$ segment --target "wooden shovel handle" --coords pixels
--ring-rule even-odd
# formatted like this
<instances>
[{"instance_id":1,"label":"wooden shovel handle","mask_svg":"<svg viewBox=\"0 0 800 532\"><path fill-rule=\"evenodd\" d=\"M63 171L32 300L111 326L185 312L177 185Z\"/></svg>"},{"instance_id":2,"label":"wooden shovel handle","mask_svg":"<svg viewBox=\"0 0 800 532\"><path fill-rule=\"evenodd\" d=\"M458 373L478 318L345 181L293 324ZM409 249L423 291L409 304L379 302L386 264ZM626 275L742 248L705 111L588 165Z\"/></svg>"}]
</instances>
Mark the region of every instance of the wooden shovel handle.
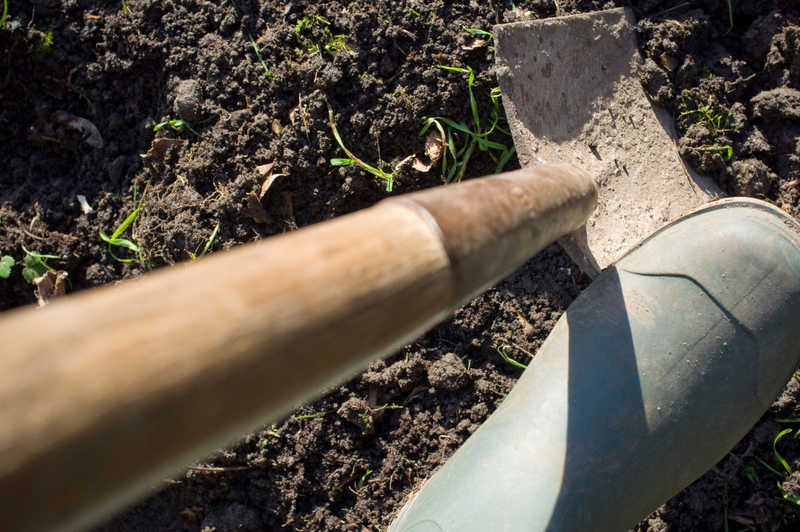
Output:
<instances>
[{"instance_id":1,"label":"wooden shovel handle","mask_svg":"<svg viewBox=\"0 0 800 532\"><path fill-rule=\"evenodd\" d=\"M6 313L0 320L0 517L1 528L14 531L75 530L89 526L145 493L148 486L256 426L287 414L293 406L418 336L482 290L509 273L555 239L581 226L595 208L596 188L590 175L570 165L548 165L388 199L363 211L146 276L123 286L84 291L37 310L29 308Z\"/></svg>"}]
</instances>

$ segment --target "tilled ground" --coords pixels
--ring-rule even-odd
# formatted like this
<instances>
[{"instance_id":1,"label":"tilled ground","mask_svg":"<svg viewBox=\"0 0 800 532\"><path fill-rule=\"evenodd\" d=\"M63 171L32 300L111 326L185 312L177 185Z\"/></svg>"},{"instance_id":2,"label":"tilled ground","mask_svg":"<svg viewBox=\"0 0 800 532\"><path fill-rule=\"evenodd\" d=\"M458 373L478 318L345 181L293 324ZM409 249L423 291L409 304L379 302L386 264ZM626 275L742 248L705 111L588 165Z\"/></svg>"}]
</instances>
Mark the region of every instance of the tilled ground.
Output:
<instances>
[{"instance_id":1,"label":"tilled ground","mask_svg":"<svg viewBox=\"0 0 800 532\"><path fill-rule=\"evenodd\" d=\"M171 1L16 0L0 33L0 140L6 151L0 177L0 252L17 262L8 279L0 279L0 311L34 303L33 289L22 276L24 250L61 257L44 261L68 274L74 292L142 274L199 256L218 226L209 252L216 252L364 208L387 196L385 181L354 166L334 167L329 160L344 157L327 121L329 104L345 145L365 162L394 173L392 195L442 184L438 170L416 171L408 157L425 149L418 133L427 117L442 116L469 124L472 120L466 74L436 66L471 67L476 74L474 92L483 123L493 121L493 52L484 36L463 29L490 30L494 24L524 18L542 18L623 6L630 4L562 1L427 2ZM498 406L522 372L501 359L497 347L512 343L514 357L527 364L561 314L588 283L558 246L551 247L416 342L283 421L260 428L171 481L138 506L117 516L99 530L285 530L382 531L415 487L431 475ZM680 151L699 170L714 177L729 194L764 198L799 218L800 124L800 22L796 4L788 1L649 1L631 4L639 21L640 48L646 63L641 80L655 102L673 112L681 134ZM771 410L720 464L637 526L640 531L798 530L798 506L783 497L800 497L800 473L785 474L772 449L776 437L799 412L797 380L792 380ZM117 261L97 235L112 232L138 208L138 216L122 236L138 244L139 252L115 246ZM476 151L465 169L465 179L495 172L499 153ZM800 468L800 445L790 435L783 436L775 447L793 471ZM510 138L494 131L492 141L510 145ZM93 210L85 214L76 198L83 195ZM278 176L265 191L262 183L270 174ZM513 156L504 168L518 167Z\"/></svg>"}]
</instances>

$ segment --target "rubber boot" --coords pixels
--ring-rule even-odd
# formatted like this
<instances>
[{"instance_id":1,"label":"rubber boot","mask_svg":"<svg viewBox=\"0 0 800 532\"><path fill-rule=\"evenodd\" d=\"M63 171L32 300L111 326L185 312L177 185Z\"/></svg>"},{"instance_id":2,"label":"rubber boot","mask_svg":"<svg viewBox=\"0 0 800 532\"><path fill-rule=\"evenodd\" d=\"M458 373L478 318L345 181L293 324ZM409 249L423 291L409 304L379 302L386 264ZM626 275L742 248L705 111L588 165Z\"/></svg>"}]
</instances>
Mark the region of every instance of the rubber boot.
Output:
<instances>
[{"instance_id":1,"label":"rubber boot","mask_svg":"<svg viewBox=\"0 0 800 532\"><path fill-rule=\"evenodd\" d=\"M653 234L600 275L564 313L524 374L500 407L399 513L389 532L592 531L625 532L721 460L764 413L784 387L800 361L800 225L779 210L759 200L728 199L701 207Z\"/></svg>"}]
</instances>

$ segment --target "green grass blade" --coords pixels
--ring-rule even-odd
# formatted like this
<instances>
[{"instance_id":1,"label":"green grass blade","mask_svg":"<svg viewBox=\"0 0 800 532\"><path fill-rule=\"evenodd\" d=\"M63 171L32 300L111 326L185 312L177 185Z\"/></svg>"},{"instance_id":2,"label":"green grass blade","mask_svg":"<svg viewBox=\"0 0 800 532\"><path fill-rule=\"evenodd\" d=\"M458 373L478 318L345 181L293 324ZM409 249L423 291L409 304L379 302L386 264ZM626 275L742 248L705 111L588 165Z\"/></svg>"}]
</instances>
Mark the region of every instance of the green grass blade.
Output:
<instances>
[{"instance_id":1,"label":"green grass blade","mask_svg":"<svg viewBox=\"0 0 800 532\"><path fill-rule=\"evenodd\" d=\"M731 0L727 0L727 4L729 13L729 21L730 25L728 30L721 36L725 37L733 28L733 20L732 5Z\"/></svg>"},{"instance_id":2,"label":"green grass blade","mask_svg":"<svg viewBox=\"0 0 800 532\"><path fill-rule=\"evenodd\" d=\"M261 55L256 43L252 35L248 32L247 34L251 42L255 52L264 70L264 75L267 76L278 77L271 74L262 56Z\"/></svg>"},{"instance_id":3,"label":"green grass blade","mask_svg":"<svg viewBox=\"0 0 800 532\"><path fill-rule=\"evenodd\" d=\"M476 145L476 140L473 136L473 138L469 143L467 148L465 152L456 178L456 182L461 182L466 170L467 164L470 159Z\"/></svg>"},{"instance_id":4,"label":"green grass blade","mask_svg":"<svg viewBox=\"0 0 800 532\"><path fill-rule=\"evenodd\" d=\"M467 69L463 68L446 66L442 65L436 65L436 68L463 73L465 73L469 72Z\"/></svg>"},{"instance_id":5,"label":"green grass blade","mask_svg":"<svg viewBox=\"0 0 800 532\"><path fill-rule=\"evenodd\" d=\"M61 260L61 256L43 254L33 251L28 251L23 245L22 247L23 251L27 254L37 259L54 259Z\"/></svg>"},{"instance_id":6,"label":"green grass blade","mask_svg":"<svg viewBox=\"0 0 800 532\"><path fill-rule=\"evenodd\" d=\"M436 118L428 118L424 123L422 128L419 133L418 136L423 136L428 130L431 124L435 122Z\"/></svg>"},{"instance_id":7,"label":"green grass blade","mask_svg":"<svg viewBox=\"0 0 800 532\"><path fill-rule=\"evenodd\" d=\"M763 460L758 457L755 457L758 462L760 463L769 470L769 471L782 478L785 476L775 469L768 464Z\"/></svg>"},{"instance_id":8,"label":"green grass blade","mask_svg":"<svg viewBox=\"0 0 800 532\"><path fill-rule=\"evenodd\" d=\"M475 136L475 139L479 146L482 151L484 151L489 148L498 150L503 151L507 151L508 147L502 144L492 141L486 139L479 136Z\"/></svg>"},{"instance_id":9,"label":"green grass blade","mask_svg":"<svg viewBox=\"0 0 800 532\"><path fill-rule=\"evenodd\" d=\"M122 263L128 263L132 262L132 259L123 259L118 257L114 254L112 249L110 245L109 248L109 253L112 257L115 260Z\"/></svg>"},{"instance_id":10,"label":"green grass blade","mask_svg":"<svg viewBox=\"0 0 800 532\"><path fill-rule=\"evenodd\" d=\"M436 117L436 119L449 126L455 129L463 132L473 136L477 135L473 131L466 126L458 123L451 119L443 117Z\"/></svg>"},{"instance_id":11,"label":"green grass blade","mask_svg":"<svg viewBox=\"0 0 800 532\"><path fill-rule=\"evenodd\" d=\"M57 270L53 268L44 262L44 259L52 259L61 260L61 257L54 255L49 255L43 254L33 251L28 251L23 245L22 247L23 251L29 256L33 258L37 263L46 269L53 272L57 272Z\"/></svg>"},{"instance_id":12,"label":"green grass blade","mask_svg":"<svg viewBox=\"0 0 800 532\"><path fill-rule=\"evenodd\" d=\"M451 168L447 175L445 182L448 184L451 182L454 176L457 169L458 169L458 165L454 164Z\"/></svg>"},{"instance_id":13,"label":"green grass blade","mask_svg":"<svg viewBox=\"0 0 800 532\"><path fill-rule=\"evenodd\" d=\"M776 458L784 468L787 472L788 476L792 474L792 470L786 461L778 452L776 446L779 439L783 436L792 432L792 429L785 429L778 434L775 439L773 443L773 451Z\"/></svg>"},{"instance_id":14,"label":"green grass blade","mask_svg":"<svg viewBox=\"0 0 800 532\"><path fill-rule=\"evenodd\" d=\"M131 241L126 239L116 238L111 238L107 236L104 232L100 232L99 235L101 239L111 245L115 246L124 247L133 251L137 252L141 249L136 244Z\"/></svg>"},{"instance_id":15,"label":"green grass blade","mask_svg":"<svg viewBox=\"0 0 800 532\"><path fill-rule=\"evenodd\" d=\"M217 223L214 230L211 235L204 248L200 255L196 258L198 259L202 258L210 249L218 233L221 225Z\"/></svg>"},{"instance_id":16,"label":"green grass blade","mask_svg":"<svg viewBox=\"0 0 800 532\"><path fill-rule=\"evenodd\" d=\"M448 147L455 161L456 157L457 159L455 141L453 137L452 132L450 127L448 127L447 135Z\"/></svg>"},{"instance_id":17,"label":"green grass blade","mask_svg":"<svg viewBox=\"0 0 800 532\"><path fill-rule=\"evenodd\" d=\"M294 419L298 420L311 419L324 416L332 413L336 411L334 410L327 410L329 411L324 411L313 414L294 416Z\"/></svg>"},{"instance_id":18,"label":"green grass blade","mask_svg":"<svg viewBox=\"0 0 800 532\"><path fill-rule=\"evenodd\" d=\"M477 131L480 132L480 126L479 115L476 101L472 89L475 77L474 72L471 67L467 67L469 73L468 86L470 98L470 102L474 120L475 126Z\"/></svg>"},{"instance_id":19,"label":"green grass blade","mask_svg":"<svg viewBox=\"0 0 800 532\"><path fill-rule=\"evenodd\" d=\"M513 135L510 132L510 131L505 130L498 126L495 126L495 129L500 132L510 137Z\"/></svg>"},{"instance_id":20,"label":"green grass blade","mask_svg":"<svg viewBox=\"0 0 800 532\"><path fill-rule=\"evenodd\" d=\"M510 348L510 345L504 345L499 349L497 349L498 352L504 360L509 364L516 367L520 368L524 370L527 369L527 365L521 363L512 358L505 353L505 349Z\"/></svg>"},{"instance_id":21,"label":"green grass blade","mask_svg":"<svg viewBox=\"0 0 800 532\"><path fill-rule=\"evenodd\" d=\"M516 151L515 145L513 146L505 152L501 157L497 167L495 173L501 173L505 164L509 161Z\"/></svg>"},{"instance_id":22,"label":"green grass blade","mask_svg":"<svg viewBox=\"0 0 800 532\"><path fill-rule=\"evenodd\" d=\"M1 19L0 17L0 26L1 28L7 18L8 10L8 4L7 0L4 0L4 9L3 14Z\"/></svg>"},{"instance_id":23,"label":"green grass blade","mask_svg":"<svg viewBox=\"0 0 800 532\"><path fill-rule=\"evenodd\" d=\"M477 29L473 29L462 26L463 29L467 32L473 34L482 35L490 37L494 37L492 33L484 30Z\"/></svg>"},{"instance_id":24,"label":"green grass blade","mask_svg":"<svg viewBox=\"0 0 800 532\"><path fill-rule=\"evenodd\" d=\"M114 232L110 238L113 240L120 236L135 220L140 212L140 208L137 208L130 214Z\"/></svg>"},{"instance_id":25,"label":"green grass blade","mask_svg":"<svg viewBox=\"0 0 800 532\"><path fill-rule=\"evenodd\" d=\"M334 158L330 160L331 165L336 166L347 166L356 162L352 159L336 158Z\"/></svg>"}]
</instances>

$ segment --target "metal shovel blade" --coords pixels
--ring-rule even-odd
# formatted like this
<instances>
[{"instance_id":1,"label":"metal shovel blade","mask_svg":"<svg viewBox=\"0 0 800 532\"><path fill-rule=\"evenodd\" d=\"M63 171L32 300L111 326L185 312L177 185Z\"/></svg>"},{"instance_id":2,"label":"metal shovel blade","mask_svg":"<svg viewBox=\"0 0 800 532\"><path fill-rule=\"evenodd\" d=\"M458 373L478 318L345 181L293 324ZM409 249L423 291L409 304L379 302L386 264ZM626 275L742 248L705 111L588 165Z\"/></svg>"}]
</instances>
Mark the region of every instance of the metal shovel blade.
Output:
<instances>
[{"instance_id":1,"label":"metal shovel blade","mask_svg":"<svg viewBox=\"0 0 800 532\"><path fill-rule=\"evenodd\" d=\"M620 8L596 13L499 25L494 28L499 81L509 124L522 166L527 167L550 162L571 162L595 175L599 191L598 207L586 226L559 241L576 263L592 278L623 255L641 240L690 209L721 196L721 191L711 179L697 175L685 167L677 151L672 115L652 105L643 91L638 74L642 64L637 48L632 10Z\"/></svg>"}]
</instances>

